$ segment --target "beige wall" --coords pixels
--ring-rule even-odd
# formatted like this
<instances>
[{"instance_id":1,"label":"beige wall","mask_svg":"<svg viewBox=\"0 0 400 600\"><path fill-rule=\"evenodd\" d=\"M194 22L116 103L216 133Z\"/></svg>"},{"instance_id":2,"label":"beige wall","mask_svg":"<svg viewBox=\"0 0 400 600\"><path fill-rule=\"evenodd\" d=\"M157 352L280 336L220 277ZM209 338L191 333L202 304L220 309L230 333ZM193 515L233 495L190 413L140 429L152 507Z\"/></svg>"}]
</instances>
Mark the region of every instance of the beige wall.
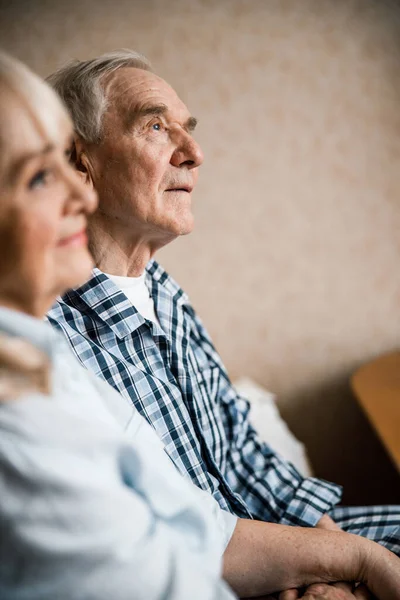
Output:
<instances>
[{"instance_id":1,"label":"beige wall","mask_svg":"<svg viewBox=\"0 0 400 600\"><path fill-rule=\"evenodd\" d=\"M399 195L400 133L400 11L395 2L377 0L114 0L25 1L1 2L0 44L44 75L71 57L85 58L116 47L133 47L147 54L159 72L176 87L200 122L198 137L207 156L195 198L196 232L166 248L159 257L189 293L208 327L233 377L247 374L279 394L280 406L294 431L308 444L318 474L345 483L348 502L400 500L400 482L348 390L348 376L357 365L380 353L400 346L400 199Z\"/></svg>"}]
</instances>

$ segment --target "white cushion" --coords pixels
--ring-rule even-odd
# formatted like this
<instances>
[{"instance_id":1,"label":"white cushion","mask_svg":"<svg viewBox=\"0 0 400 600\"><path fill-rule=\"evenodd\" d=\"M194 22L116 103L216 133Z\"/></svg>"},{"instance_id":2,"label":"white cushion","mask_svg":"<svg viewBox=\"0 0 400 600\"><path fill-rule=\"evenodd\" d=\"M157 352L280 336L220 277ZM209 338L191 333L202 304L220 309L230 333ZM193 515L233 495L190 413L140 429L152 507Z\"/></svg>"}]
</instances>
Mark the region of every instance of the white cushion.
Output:
<instances>
[{"instance_id":1,"label":"white cushion","mask_svg":"<svg viewBox=\"0 0 400 600\"><path fill-rule=\"evenodd\" d=\"M275 401L275 395L257 384L249 378L244 377L235 381L234 385L239 394L248 400L251 404L250 419L251 423L258 433L262 441L266 442L279 454L284 458L292 463L304 477L312 476L312 469L308 459L305 447L293 434L289 429L286 423L281 417Z\"/></svg>"}]
</instances>

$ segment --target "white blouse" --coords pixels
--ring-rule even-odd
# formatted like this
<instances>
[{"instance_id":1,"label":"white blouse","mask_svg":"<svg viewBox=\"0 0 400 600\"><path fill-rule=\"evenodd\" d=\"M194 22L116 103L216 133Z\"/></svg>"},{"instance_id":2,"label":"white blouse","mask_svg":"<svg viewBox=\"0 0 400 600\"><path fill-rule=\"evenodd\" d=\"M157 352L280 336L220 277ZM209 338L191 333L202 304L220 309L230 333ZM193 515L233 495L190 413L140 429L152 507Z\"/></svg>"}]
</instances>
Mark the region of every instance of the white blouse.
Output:
<instances>
[{"instance_id":1,"label":"white blouse","mask_svg":"<svg viewBox=\"0 0 400 600\"><path fill-rule=\"evenodd\" d=\"M236 517L220 509L215 500L180 475L164 451L162 444L154 431L127 400L80 365L62 338L45 323L18 312L0 308L0 332L24 338L46 353L51 359L52 390L50 395L34 394L0 405L0 599L9 600L231 600L235 597L221 578L222 555L236 525Z\"/></svg>"}]
</instances>

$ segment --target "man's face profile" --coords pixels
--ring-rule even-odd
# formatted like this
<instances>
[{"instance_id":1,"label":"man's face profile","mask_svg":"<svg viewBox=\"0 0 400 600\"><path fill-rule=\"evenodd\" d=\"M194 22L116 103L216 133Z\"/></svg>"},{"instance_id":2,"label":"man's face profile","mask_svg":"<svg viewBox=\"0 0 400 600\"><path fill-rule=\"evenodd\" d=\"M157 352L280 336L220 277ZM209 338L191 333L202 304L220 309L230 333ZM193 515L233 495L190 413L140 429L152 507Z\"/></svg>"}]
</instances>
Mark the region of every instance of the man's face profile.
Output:
<instances>
[{"instance_id":1,"label":"man's face profile","mask_svg":"<svg viewBox=\"0 0 400 600\"><path fill-rule=\"evenodd\" d=\"M150 236L154 234L173 238L190 232L193 227L193 216L191 206L191 194L198 177L198 169L203 159L202 151L192 136L196 121L174 91L166 82L150 72L130 67L118 69L103 81L107 95L108 106L103 118L102 141L91 150L92 178L99 195L99 209L108 219L122 221L123 225Z\"/></svg>"}]
</instances>

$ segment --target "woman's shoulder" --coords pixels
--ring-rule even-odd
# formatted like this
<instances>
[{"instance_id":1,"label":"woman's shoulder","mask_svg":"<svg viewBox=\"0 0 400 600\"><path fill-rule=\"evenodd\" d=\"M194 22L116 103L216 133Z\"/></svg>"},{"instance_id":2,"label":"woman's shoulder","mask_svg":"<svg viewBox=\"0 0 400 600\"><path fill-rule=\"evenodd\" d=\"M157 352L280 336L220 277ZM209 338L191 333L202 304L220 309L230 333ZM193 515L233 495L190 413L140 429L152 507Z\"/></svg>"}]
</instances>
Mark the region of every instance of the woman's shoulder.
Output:
<instances>
[{"instance_id":1,"label":"woman's shoulder","mask_svg":"<svg viewBox=\"0 0 400 600\"><path fill-rule=\"evenodd\" d=\"M32 394L39 394L48 395L50 390L50 385L51 365L48 356L32 344L23 339L2 333L0 333L0 403L7 403L17 401L22 398Z\"/></svg>"}]
</instances>

